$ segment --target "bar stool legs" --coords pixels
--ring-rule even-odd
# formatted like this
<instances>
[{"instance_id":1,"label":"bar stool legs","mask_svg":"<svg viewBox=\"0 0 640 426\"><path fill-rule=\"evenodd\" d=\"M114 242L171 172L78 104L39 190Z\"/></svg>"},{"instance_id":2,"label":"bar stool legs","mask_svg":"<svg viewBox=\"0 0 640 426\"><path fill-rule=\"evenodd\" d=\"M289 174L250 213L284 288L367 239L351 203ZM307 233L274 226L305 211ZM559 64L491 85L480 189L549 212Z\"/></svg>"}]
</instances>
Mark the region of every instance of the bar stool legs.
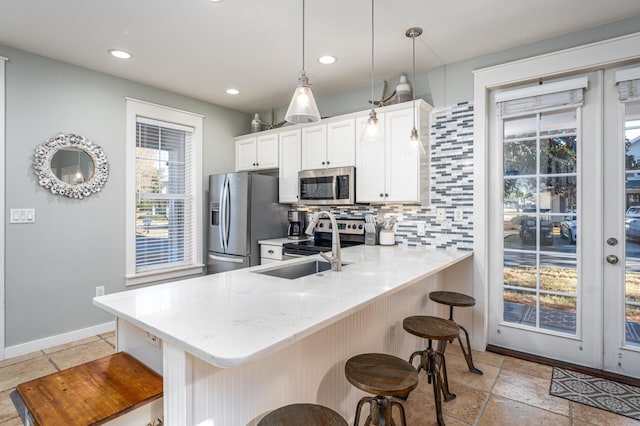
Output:
<instances>
[{"instance_id":1,"label":"bar stool legs","mask_svg":"<svg viewBox=\"0 0 640 426\"><path fill-rule=\"evenodd\" d=\"M368 403L370 406L370 412L365 422L365 426L372 425L370 424L382 426L388 425L391 426L396 424L392 417L392 410L393 406L398 407L401 417L401 424L405 426L407 425L405 412L402 404L391 399L381 396L377 396L375 397L363 397L357 404L355 420L353 425L359 425L360 415L361 410L364 404Z\"/></svg>"},{"instance_id":2,"label":"bar stool legs","mask_svg":"<svg viewBox=\"0 0 640 426\"><path fill-rule=\"evenodd\" d=\"M434 291L429 294L430 299L438 303L444 304L449 306L449 320L454 321L453 316L453 310L454 306L469 307L475 305L475 300L473 297L460 293L445 291ZM476 368L473 363L469 334L467 330L459 324L458 325L465 335L466 345L464 345L460 335L457 337L462 352L468 366L469 371L476 374L482 375L483 373L480 369ZM438 345L438 350L444 353L447 341L440 341Z\"/></svg>"},{"instance_id":3,"label":"bar stool legs","mask_svg":"<svg viewBox=\"0 0 640 426\"><path fill-rule=\"evenodd\" d=\"M444 355L438 350L432 349L432 341L429 339L427 348L423 350L414 352L408 361L412 364L416 356L420 357L420 363L417 371L424 370L427 376L428 383L432 384L434 394L437 420L439 425L445 425L442 415L442 404L440 394L446 403L456 398L456 395L450 392L449 388Z\"/></svg>"},{"instance_id":4,"label":"bar stool legs","mask_svg":"<svg viewBox=\"0 0 640 426\"><path fill-rule=\"evenodd\" d=\"M427 347L422 350L416 351L410 356L409 363L413 364L414 358L419 357L419 364L417 371L424 370L429 383L433 385L433 389L437 421L439 426L444 426L445 424L442 413L442 404L441 397L446 402L456 399L456 395L450 392L449 388L444 354L439 350L433 349L433 340L440 342L454 339L455 337L459 336L459 327L455 322L441 318L430 316L413 316L403 319L403 328L408 332L416 336L427 339Z\"/></svg>"}]
</instances>

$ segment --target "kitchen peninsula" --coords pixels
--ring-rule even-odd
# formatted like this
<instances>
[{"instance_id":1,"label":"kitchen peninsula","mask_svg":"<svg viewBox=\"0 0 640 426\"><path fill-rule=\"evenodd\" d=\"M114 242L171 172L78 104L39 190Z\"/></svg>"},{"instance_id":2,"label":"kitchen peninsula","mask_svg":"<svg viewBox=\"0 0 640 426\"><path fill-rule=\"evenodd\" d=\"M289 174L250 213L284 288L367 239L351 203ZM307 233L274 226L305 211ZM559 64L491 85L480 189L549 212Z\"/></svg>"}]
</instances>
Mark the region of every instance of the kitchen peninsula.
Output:
<instances>
[{"instance_id":1,"label":"kitchen peninsula","mask_svg":"<svg viewBox=\"0 0 640 426\"><path fill-rule=\"evenodd\" d=\"M328 271L295 279L286 279L259 273L281 266L272 264L169 283L95 298L94 303L117 317L117 350L128 352L164 376L164 412L166 425L254 425L268 412L280 406L295 402L314 402L331 407L349 420L353 417L357 401L363 394L350 386L344 377L344 364L349 357L362 352L386 352L405 358L425 343L403 332L401 324L403 317L419 314L445 315L426 295L431 291L441 289L471 292L472 270L471 252L435 250L422 247L393 246L389 247L363 245L342 250L343 260L346 264L341 272ZM283 262L289 265L321 258L317 255ZM471 329L471 316L458 320Z\"/></svg>"}]
</instances>

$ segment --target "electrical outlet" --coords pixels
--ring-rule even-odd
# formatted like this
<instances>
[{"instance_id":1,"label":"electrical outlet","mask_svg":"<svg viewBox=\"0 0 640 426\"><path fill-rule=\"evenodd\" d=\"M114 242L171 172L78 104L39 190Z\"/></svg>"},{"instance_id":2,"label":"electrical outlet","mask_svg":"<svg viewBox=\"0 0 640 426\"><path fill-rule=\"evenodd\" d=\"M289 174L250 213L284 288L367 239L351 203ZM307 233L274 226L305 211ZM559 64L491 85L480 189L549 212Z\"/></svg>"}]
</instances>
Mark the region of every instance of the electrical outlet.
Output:
<instances>
[{"instance_id":1,"label":"electrical outlet","mask_svg":"<svg viewBox=\"0 0 640 426\"><path fill-rule=\"evenodd\" d=\"M437 208L439 209L436 209L436 219L438 222L442 222L445 221L445 209L441 208Z\"/></svg>"},{"instance_id":2,"label":"electrical outlet","mask_svg":"<svg viewBox=\"0 0 640 426\"><path fill-rule=\"evenodd\" d=\"M420 236L425 236L426 234L426 225L424 222L421 222L417 223L417 235Z\"/></svg>"},{"instance_id":3,"label":"electrical outlet","mask_svg":"<svg viewBox=\"0 0 640 426\"><path fill-rule=\"evenodd\" d=\"M153 346L158 347L156 348L161 348L161 339L158 337L146 331L145 332L145 341Z\"/></svg>"},{"instance_id":4,"label":"electrical outlet","mask_svg":"<svg viewBox=\"0 0 640 426\"><path fill-rule=\"evenodd\" d=\"M460 208L456 208L454 211L454 221L457 222L461 222L463 219L463 210Z\"/></svg>"},{"instance_id":5,"label":"electrical outlet","mask_svg":"<svg viewBox=\"0 0 640 426\"><path fill-rule=\"evenodd\" d=\"M389 345L392 346L395 344L397 335L397 323L395 323L391 325L389 329Z\"/></svg>"},{"instance_id":6,"label":"electrical outlet","mask_svg":"<svg viewBox=\"0 0 640 426\"><path fill-rule=\"evenodd\" d=\"M105 287L103 286L96 286L95 291L95 296L98 297L103 296L105 293Z\"/></svg>"}]
</instances>

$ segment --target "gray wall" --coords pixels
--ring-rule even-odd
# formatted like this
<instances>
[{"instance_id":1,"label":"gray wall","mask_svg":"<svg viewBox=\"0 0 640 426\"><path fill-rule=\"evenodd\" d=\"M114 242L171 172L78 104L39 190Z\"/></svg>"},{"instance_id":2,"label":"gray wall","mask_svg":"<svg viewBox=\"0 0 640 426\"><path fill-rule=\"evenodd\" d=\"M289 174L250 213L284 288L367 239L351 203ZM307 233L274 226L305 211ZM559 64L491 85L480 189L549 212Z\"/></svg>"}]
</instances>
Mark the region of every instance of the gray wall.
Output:
<instances>
[{"instance_id":1,"label":"gray wall","mask_svg":"<svg viewBox=\"0 0 640 426\"><path fill-rule=\"evenodd\" d=\"M6 65L6 200L7 215L5 248L6 252L6 347L112 321L113 317L91 305L96 286L105 285L107 294L124 290L125 204L125 97L131 97L197 113L204 115L203 190L208 184L208 174L233 170L235 151L233 137L249 131L250 117L245 114L24 52L0 46L0 55L9 59ZM110 176L103 190L83 200L73 200L53 195L38 184L32 166L34 148L59 132L74 133L84 136L102 147L110 163ZM36 224L9 224L8 213L9 208L36 208Z\"/></svg>"}]
</instances>

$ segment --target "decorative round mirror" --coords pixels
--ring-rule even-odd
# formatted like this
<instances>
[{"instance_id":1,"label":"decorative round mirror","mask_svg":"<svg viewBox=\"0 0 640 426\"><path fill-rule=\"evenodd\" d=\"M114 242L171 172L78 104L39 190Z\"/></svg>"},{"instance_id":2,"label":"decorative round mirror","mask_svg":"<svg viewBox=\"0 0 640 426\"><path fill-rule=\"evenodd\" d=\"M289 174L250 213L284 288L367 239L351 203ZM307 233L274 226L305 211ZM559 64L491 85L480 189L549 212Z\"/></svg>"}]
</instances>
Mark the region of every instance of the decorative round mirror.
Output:
<instances>
[{"instance_id":1,"label":"decorative round mirror","mask_svg":"<svg viewBox=\"0 0 640 426\"><path fill-rule=\"evenodd\" d=\"M62 133L35 148L34 159L34 170L39 180L39 184L49 190L54 194L80 199L100 191L106 182L109 172L109 164L102 149L85 138L78 135Z\"/></svg>"}]
</instances>

